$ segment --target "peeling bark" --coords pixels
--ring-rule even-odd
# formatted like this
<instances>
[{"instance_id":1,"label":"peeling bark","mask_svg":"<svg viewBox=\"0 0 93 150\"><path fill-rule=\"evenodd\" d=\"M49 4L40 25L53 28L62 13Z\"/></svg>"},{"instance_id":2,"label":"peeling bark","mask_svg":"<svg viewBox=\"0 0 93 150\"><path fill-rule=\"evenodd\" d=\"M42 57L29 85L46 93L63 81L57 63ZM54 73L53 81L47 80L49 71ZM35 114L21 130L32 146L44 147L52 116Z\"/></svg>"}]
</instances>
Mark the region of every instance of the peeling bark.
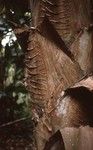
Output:
<instances>
[{"instance_id":1,"label":"peeling bark","mask_svg":"<svg viewBox=\"0 0 93 150\"><path fill-rule=\"evenodd\" d=\"M92 128L88 126L82 127L82 126L79 128L65 128L61 130L61 133L63 137L65 145L66 150L92 150L93 148L93 128Z\"/></svg>"},{"instance_id":2,"label":"peeling bark","mask_svg":"<svg viewBox=\"0 0 93 150\"><path fill-rule=\"evenodd\" d=\"M40 0L37 2L36 0L32 8L33 16L33 26L37 26L41 24L45 16L46 15L49 19L51 23L52 23L56 30L64 41L68 44L67 45L72 43L75 37L80 30L85 27L88 27L92 22L91 15L92 17L91 11L90 0L84 0L78 1L70 0L57 0L59 1L53 0Z\"/></svg>"},{"instance_id":3,"label":"peeling bark","mask_svg":"<svg viewBox=\"0 0 93 150\"><path fill-rule=\"evenodd\" d=\"M60 98L56 100L56 107L52 113L51 116L53 125L56 130L60 128L67 127L76 127L88 125L93 126L93 106L92 108L93 104L93 77L91 76L85 79L84 79L76 84L72 87L68 89L67 89L63 92L63 96L62 97L60 93ZM56 117L53 117L54 116Z\"/></svg>"},{"instance_id":4,"label":"peeling bark","mask_svg":"<svg viewBox=\"0 0 93 150\"><path fill-rule=\"evenodd\" d=\"M71 46L70 48L72 53L73 54L75 59L79 64L85 75L86 73L88 74L92 72L93 70L93 58L92 60L93 54L93 43L92 45L93 37L93 31L91 32L87 31L89 30L84 29L84 31L81 31L81 32L76 38L74 42Z\"/></svg>"},{"instance_id":5,"label":"peeling bark","mask_svg":"<svg viewBox=\"0 0 93 150\"><path fill-rule=\"evenodd\" d=\"M53 96L54 90L55 92L57 88L61 83L62 89L66 88L65 89L71 85L72 85L82 77L82 72L78 64L77 64L71 60L68 56L64 54L61 49L60 49L52 42L51 42L40 34L38 31L34 31L34 33L31 33L31 35L29 39L28 52L27 50L26 62L27 82L31 95L32 99L36 100L40 105L40 102L42 107L43 105L45 109L52 106L48 106L48 102L49 104L51 100L51 97ZM72 75L73 72L73 77ZM69 73L69 77L68 75Z\"/></svg>"},{"instance_id":6,"label":"peeling bark","mask_svg":"<svg viewBox=\"0 0 93 150\"><path fill-rule=\"evenodd\" d=\"M75 129L76 134L80 131L79 127L88 125L93 126L93 118L92 116L93 112L92 107L93 103L92 101L93 97L92 88L92 76L87 79L82 79L82 81L79 81L83 75L89 74L93 69L93 62L92 58L93 52L92 38L93 40L92 25L92 19L91 14L92 16L90 1L86 0L81 0L76 1L72 0L68 1L69 0L40 0L35 2L32 6L32 25L28 43L28 49L26 53L26 76L27 86L30 92L32 98L35 104L34 106L38 104L38 110L35 106L35 112L37 117L38 123L36 128L35 133L37 144L37 150L43 150L46 142L50 138L57 130L66 130L63 128L78 127L78 132ZM67 142L66 150L68 150L69 145L71 150L71 144L68 143L68 139L65 139L65 143ZM82 144L79 148L83 147ZM80 136L82 140L82 135L80 135ZM64 132L61 134L65 134L65 131Z\"/></svg>"}]
</instances>

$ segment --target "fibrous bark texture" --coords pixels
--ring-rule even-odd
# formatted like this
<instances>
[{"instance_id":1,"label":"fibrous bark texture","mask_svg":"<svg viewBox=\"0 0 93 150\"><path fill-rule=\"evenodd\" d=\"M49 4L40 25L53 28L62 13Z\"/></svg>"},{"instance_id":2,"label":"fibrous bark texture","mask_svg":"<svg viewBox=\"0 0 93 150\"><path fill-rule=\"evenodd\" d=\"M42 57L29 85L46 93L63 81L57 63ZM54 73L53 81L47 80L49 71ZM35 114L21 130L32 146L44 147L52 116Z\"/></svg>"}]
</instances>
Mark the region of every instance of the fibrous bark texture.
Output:
<instances>
[{"instance_id":1,"label":"fibrous bark texture","mask_svg":"<svg viewBox=\"0 0 93 150\"><path fill-rule=\"evenodd\" d=\"M93 148L92 139L93 141L92 133L93 135L93 76L90 76L83 79L72 87L63 91L61 95L60 94L60 99L57 99L56 102L56 106L54 110L52 111L51 115L52 125L51 125L54 131L60 130L62 134L64 141L66 150L72 149L71 150L77 149L76 150L82 149L87 149L92 150ZM83 127L84 126L86 127Z\"/></svg>"},{"instance_id":2,"label":"fibrous bark texture","mask_svg":"<svg viewBox=\"0 0 93 150\"><path fill-rule=\"evenodd\" d=\"M64 39L67 43L74 40L71 40L74 38L75 34L80 31L83 27L88 27L90 25L91 21L91 9L90 0L80 0L82 1L74 0L76 1L72 0L41 0L34 2L33 8L33 26L38 26L43 20L46 14L50 21L54 26L58 32L62 39Z\"/></svg>"},{"instance_id":3,"label":"fibrous bark texture","mask_svg":"<svg viewBox=\"0 0 93 150\"><path fill-rule=\"evenodd\" d=\"M38 124L36 130L36 134L37 146L39 150L43 150L45 144L49 137L58 130L63 130L62 134L65 133L65 128L77 127L78 131L82 131L78 127L87 125L93 126L93 118L92 116L93 112L92 107L93 103L92 101L93 97L92 88L92 77L81 79L84 75L91 73L93 70L93 58L92 60L93 52L93 47L92 40L93 42L92 21L92 10L91 12L92 5L91 0L45 0L36 0L31 2L32 14L32 24L29 36L28 44L28 48L26 52L26 72L27 86L30 92L31 97L36 105L38 105L39 109L35 108L38 118ZM68 150L69 143L67 138L65 142L67 144L66 149ZM40 118L42 113L42 118Z\"/></svg>"},{"instance_id":4,"label":"fibrous bark texture","mask_svg":"<svg viewBox=\"0 0 93 150\"><path fill-rule=\"evenodd\" d=\"M56 150L92 150L93 148L93 128L89 127L90 126L87 126L83 127L76 128L72 127L74 128L68 127L64 128L59 131L58 131L50 138L48 139L50 140L46 143L45 148L44 150L53 150L51 149Z\"/></svg>"},{"instance_id":5,"label":"fibrous bark texture","mask_svg":"<svg viewBox=\"0 0 93 150\"><path fill-rule=\"evenodd\" d=\"M54 127L54 125L59 128L59 126L62 127L78 127L82 125L88 125L93 126L93 94L93 87L92 83L93 81L93 77L91 76L89 77L84 79L79 82L72 87L62 92L63 94L63 96L61 93L60 98L61 99L57 99L56 102L56 109L52 112L55 117L52 118L52 121ZM59 121L56 121L56 115L58 120ZM55 121L55 123L53 121L54 119ZM58 124L56 125L55 125L56 123ZM62 97L61 96L62 95Z\"/></svg>"},{"instance_id":6,"label":"fibrous bark texture","mask_svg":"<svg viewBox=\"0 0 93 150\"><path fill-rule=\"evenodd\" d=\"M29 38L29 47L27 51L26 62L27 62L26 64L27 70L26 68L27 78L27 84L29 85L29 89L31 94L31 97L40 104L40 102L42 107L43 105L45 109L52 106L48 105L53 97L53 93L58 91L57 90L57 89L60 85L60 88L65 89L71 85L72 85L81 78L82 74L82 72L78 64L74 62L63 52L64 50L64 45L63 47L63 51L52 42L43 36L37 31L33 31L35 32L31 32L31 34ZM68 75L69 73L69 77ZM73 77L72 75L73 73Z\"/></svg>"}]
</instances>

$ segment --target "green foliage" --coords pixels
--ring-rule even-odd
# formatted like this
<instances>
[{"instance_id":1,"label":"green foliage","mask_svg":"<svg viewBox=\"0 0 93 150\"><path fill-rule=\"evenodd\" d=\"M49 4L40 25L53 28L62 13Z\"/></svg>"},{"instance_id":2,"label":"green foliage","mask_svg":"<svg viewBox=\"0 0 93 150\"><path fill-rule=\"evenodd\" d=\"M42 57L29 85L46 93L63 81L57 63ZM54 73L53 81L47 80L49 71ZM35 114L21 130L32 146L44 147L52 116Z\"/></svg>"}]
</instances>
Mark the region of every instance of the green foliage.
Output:
<instances>
[{"instance_id":1,"label":"green foliage","mask_svg":"<svg viewBox=\"0 0 93 150\"><path fill-rule=\"evenodd\" d=\"M0 117L0 123L5 122L11 120L13 120L24 117L29 115L28 106L28 101L30 97L28 92L25 87L23 83L24 75L24 52L20 45L19 44L15 35L12 29L8 23L7 20L7 16L6 18L4 13L0 17L0 37L1 41L0 52L0 62L3 62L1 66L4 69L0 69L0 71L2 70L4 71L0 72L1 76L0 83L2 79L3 81L3 83L1 87L0 88L1 93L0 96L0 104L2 103L3 109L1 109L0 114L0 116L5 116L3 117L4 118ZM18 13L20 12L17 12L19 16L19 21L20 19L20 15L21 17L23 16ZM24 17L24 14L23 15ZM15 21L16 23L16 20ZM5 105L6 104L8 105Z\"/></svg>"}]
</instances>

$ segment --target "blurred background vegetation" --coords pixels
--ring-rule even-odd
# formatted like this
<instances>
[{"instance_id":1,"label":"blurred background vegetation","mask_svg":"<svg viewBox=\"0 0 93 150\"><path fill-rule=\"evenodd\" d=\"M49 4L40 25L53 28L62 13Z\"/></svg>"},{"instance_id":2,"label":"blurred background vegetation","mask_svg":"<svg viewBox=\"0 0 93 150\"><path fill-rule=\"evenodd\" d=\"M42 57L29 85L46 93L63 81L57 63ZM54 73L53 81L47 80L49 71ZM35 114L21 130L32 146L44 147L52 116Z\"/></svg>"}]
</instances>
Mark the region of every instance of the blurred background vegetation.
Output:
<instances>
[{"instance_id":1,"label":"blurred background vegetation","mask_svg":"<svg viewBox=\"0 0 93 150\"><path fill-rule=\"evenodd\" d=\"M25 81L24 76L24 65L25 67L24 59L24 55L27 45L27 41L29 29L31 21L31 11L29 7L30 6L30 2L26 0L21 0L23 1L17 0L0 0L0 124L15 120L24 117L29 117L28 101L30 98L29 94L24 85Z\"/></svg>"},{"instance_id":2,"label":"blurred background vegetation","mask_svg":"<svg viewBox=\"0 0 93 150\"><path fill-rule=\"evenodd\" d=\"M30 1L26 0L0 0L0 150L21 149L31 150L33 146L33 132L34 122L32 118L31 109L29 112L29 105L28 101L32 98L30 98L29 93L26 89L25 82L24 74L25 62L24 63L25 52L27 47L27 43L30 25L31 23L31 16Z\"/></svg>"}]
</instances>

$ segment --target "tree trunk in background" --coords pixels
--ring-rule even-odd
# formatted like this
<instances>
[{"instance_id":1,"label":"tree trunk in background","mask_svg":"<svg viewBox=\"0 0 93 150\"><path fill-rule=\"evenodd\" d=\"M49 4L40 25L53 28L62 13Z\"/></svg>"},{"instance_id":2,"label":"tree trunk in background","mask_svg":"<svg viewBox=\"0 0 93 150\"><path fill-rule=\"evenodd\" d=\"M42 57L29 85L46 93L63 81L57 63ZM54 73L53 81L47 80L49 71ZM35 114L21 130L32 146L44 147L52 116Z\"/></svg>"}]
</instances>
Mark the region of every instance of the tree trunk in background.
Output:
<instances>
[{"instance_id":1,"label":"tree trunk in background","mask_svg":"<svg viewBox=\"0 0 93 150\"><path fill-rule=\"evenodd\" d=\"M25 57L26 67L25 73L27 81L27 85L29 92L30 90L31 97L34 102L33 109L34 114L38 122L36 129L36 133L37 149L39 150L43 150L45 144L48 139L52 135L58 130L60 130L62 134L66 149L68 149L70 143L75 144L74 138L70 139L72 140L69 144L69 139L72 134L81 132L83 133L79 135L83 143L84 131L80 131L79 127L87 125L92 126L93 124L93 113L92 109L93 105L92 98L92 76L84 81L83 82L83 78L88 76L93 70L93 36L92 13L92 1L90 0L43 0L38 0L31 1L32 15L32 23L31 30L29 35L28 46ZM74 148L83 150L83 146L79 144L80 146L75 147L73 146L69 149L74 150ZM70 130L72 133L68 137L66 133L67 128L73 128ZM86 146L89 150L93 150L93 147L89 146L90 142L86 142ZM92 137L89 133L89 138L93 138ZM92 131L93 129L90 129L86 131ZM78 129L73 130L76 126ZM87 132L85 136L87 136ZM54 149L58 150L58 148Z\"/></svg>"}]
</instances>

